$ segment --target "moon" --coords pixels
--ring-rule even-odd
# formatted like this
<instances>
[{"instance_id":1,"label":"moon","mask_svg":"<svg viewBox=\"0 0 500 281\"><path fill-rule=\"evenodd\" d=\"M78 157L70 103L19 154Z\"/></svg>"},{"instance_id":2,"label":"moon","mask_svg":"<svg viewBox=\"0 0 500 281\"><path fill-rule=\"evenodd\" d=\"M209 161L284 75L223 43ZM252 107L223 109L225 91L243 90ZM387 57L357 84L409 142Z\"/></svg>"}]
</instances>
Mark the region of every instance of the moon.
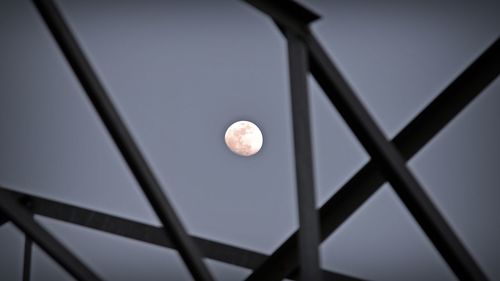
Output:
<instances>
[{"instance_id":1,"label":"moon","mask_svg":"<svg viewBox=\"0 0 500 281\"><path fill-rule=\"evenodd\" d=\"M229 126L225 134L225 142L228 148L233 152L238 155L247 157L254 155L259 152L262 146L263 142L263 136L259 128L252 122L242 120L244 121L238 121Z\"/></svg>"}]
</instances>

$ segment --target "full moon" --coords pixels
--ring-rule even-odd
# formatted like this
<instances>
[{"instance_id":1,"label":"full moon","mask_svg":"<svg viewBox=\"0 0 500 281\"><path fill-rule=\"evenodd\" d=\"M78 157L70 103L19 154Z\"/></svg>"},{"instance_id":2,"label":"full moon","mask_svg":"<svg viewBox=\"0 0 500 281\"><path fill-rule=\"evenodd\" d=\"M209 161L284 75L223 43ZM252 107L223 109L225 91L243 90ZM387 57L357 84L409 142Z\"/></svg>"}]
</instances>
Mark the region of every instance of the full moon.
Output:
<instances>
[{"instance_id":1,"label":"full moon","mask_svg":"<svg viewBox=\"0 0 500 281\"><path fill-rule=\"evenodd\" d=\"M262 134L260 130L254 123L247 121L238 121L229 126L225 134L225 142L228 148L233 152L241 156L251 156L257 153L261 149L263 142L263 138Z\"/></svg>"}]
</instances>

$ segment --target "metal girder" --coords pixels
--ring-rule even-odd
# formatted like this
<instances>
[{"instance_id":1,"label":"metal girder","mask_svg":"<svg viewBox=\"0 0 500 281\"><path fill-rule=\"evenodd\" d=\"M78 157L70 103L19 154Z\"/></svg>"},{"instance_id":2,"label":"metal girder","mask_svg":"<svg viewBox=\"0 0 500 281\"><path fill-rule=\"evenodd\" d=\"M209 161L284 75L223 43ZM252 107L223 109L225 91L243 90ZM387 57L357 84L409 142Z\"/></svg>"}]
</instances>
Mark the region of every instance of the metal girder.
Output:
<instances>
[{"instance_id":1,"label":"metal girder","mask_svg":"<svg viewBox=\"0 0 500 281\"><path fill-rule=\"evenodd\" d=\"M409 160L476 97L500 74L500 39L498 39L490 46L469 66L402 130L398 134L392 141L405 159ZM362 168L329 199L319 210L321 234L321 241L325 240L367 200L385 181L374 162L370 161ZM296 269L298 265L297 232L294 232L257 270L280 276L285 276ZM312 65L311 73L315 73L317 69Z\"/></svg>"},{"instance_id":2,"label":"metal girder","mask_svg":"<svg viewBox=\"0 0 500 281\"><path fill-rule=\"evenodd\" d=\"M298 209L299 227L298 233L299 257L301 268L299 280L316 280L320 281L322 278L319 259L319 224L315 201L315 192L313 162L311 142L311 137L309 103L309 99L307 86L308 64L308 56L305 44L301 39L294 31L288 30L286 34L288 45L289 77L290 83L291 102L295 169ZM254 276L253 280L264 280L258 276Z\"/></svg>"},{"instance_id":3,"label":"metal girder","mask_svg":"<svg viewBox=\"0 0 500 281\"><path fill-rule=\"evenodd\" d=\"M23 267L23 281L30 281L31 273L31 267L32 247L32 240L26 234L25 239L24 248Z\"/></svg>"},{"instance_id":4,"label":"metal girder","mask_svg":"<svg viewBox=\"0 0 500 281\"><path fill-rule=\"evenodd\" d=\"M18 199L9 193L4 191L0 191L0 211L26 235L30 237L41 248L67 271L78 280L91 281L102 280L63 245L41 226L34 220L31 213L16 200Z\"/></svg>"},{"instance_id":5,"label":"metal girder","mask_svg":"<svg viewBox=\"0 0 500 281\"><path fill-rule=\"evenodd\" d=\"M244 1L272 18L277 22L300 35L304 35L308 33L307 29L307 25L314 21L320 19L319 15L299 4L293 1L287 0L274 1L262 0L244 0Z\"/></svg>"},{"instance_id":6,"label":"metal girder","mask_svg":"<svg viewBox=\"0 0 500 281\"><path fill-rule=\"evenodd\" d=\"M118 148L145 195L162 223L165 227L165 231L169 233L172 241L195 280L213 280L212 275L202 260L198 249L187 233L163 191L160 185L119 115L112 102L77 42L59 10L51 0L34 0L34 3L55 39L101 119Z\"/></svg>"},{"instance_id":7,"label":"metal girder","mask_svg":"<svg viewBox=\"0 0 500 281\"><path fill-rule=\"evenodd\" d=\"M163 228L134 221L64 203L35 196L20 192L14 191L0 187L0 192L8 193L18 199L22 199L30 204L30 210L34 214L81 226L132 239L163 247L176 249L175 248L169 236L165 236ZM194 236L192 238L202 252L203 256L207 258L246 268L253 269L257 268L267 257L265 254L217 242ZM327 271L323 271L324 280L362 280L357 278L338 273ZM297 279L296 274L292 274L286 278L293 279Z\"/></svg>"},{"instance_id":8,"label":"metal girder","mask_svg":"<svg viewBox=\"0 0 500 281\"><path fill-rule=\"evenodd\" d=\"M0 213L0 227L7 222L8 222L7 218Z\"/></svg>"}]
</instances>

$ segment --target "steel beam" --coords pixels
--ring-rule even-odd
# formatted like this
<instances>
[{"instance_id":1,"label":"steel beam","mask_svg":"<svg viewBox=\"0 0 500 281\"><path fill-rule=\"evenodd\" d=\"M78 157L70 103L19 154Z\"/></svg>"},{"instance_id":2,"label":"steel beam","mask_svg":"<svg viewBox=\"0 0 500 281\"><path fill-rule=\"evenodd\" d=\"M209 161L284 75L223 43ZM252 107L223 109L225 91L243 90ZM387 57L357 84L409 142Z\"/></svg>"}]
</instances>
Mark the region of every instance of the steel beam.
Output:
<instances>
[{"instance_id":1,"label":"steel beam","mask_svg":"<svg viewBox=\"0 0 500 281\"><path fill-rule=\"evenodd\" d=\"M294 1L286 0L277 1L259 0L244 0L244 1L272 18L277 22L298 34L305 35L308 33L307 26L314 21L320 19L319 15L301 5Z\"/></svg>"},{"instance_id":2,"label":"steel beam","mask_svg":"<svg viewBox=\"0 0 500 281\"><path fill-rule=\"evenodd\" d=\"M0 187L0 192L5 192L21 201L29 202L31 210L34 214L73 224L135 240L163 247L175 248L169 236L164 235L165 232L163 228L134 221L95 211L56 201L43 198L37 196L11 190ZM194 236L192 238L202 252L204 257L226 263L251 269L256 268L268 257L264 254ZM323 271L326 280L362 280L357 278L338 273L327 271ZM286 278L293 279L297 279L297 274L292 274Z\"/></svg>"},{"instance_id":3,"label":"steel beam","mask_svg":"<svg viewBox=\"0 0 500 281\"><path fill-rule=\"evenodd\" d=\"M73 276L78 280L91 281L101 280L100 278L75 256L64 246L32 218L32 214L18 202L16 198L9 193L4 191L0 191L0 211L12 222L38 245L50 256Z\"/></svg>"},{"instance_id":4,"label":"steel beam","mask_svg":"<svg viewBox=\"0 0 500 281\"><path fill-rule=\"evenodd\" d=\"M3 216L0 212L0 227L7 222L8 222L8 221L5 216Z\"/></svg>"},{"instance_id":5,"label":"steel beam","mask_svg":"<svg viewBox=\"0 0 500 281\"><path fill-rule=\"evenodd\" d=\"M319 227L318 216L316 210L315 199L313 161L311 143L311 137L309 103L309 99L307 86L308 64L308 58L306 46L300 37L294 31L288 31L286 34L288 45L289 73L291 100L295 169L298 208L299 228L299 237L298 241L299 249L299 258L301 267L300 276L300 280L322 280L319 262ZM254 276L252 280L264 280L258 276Z\"/></svg>"},{"instance_id":6,"label":"steel beam","mask_svg":"<svg viewBox=\"0 0 500 281\"><path fill-rule=\"evenodd\" d=\"M25 239L24 249L23 266L23 281L30 281L31 273L31 267L32 247L32 240L26 234Z\"/></svg>"},{"instance_id":7,"label":"steel beam","mask_svg":"<svg viewBox=\"0 0 500 281\"><path fill-rule=\"evenodd\" d=\"M498 39L490 46L448 86L398 134L392 141L405 159L409 160L433 138L497 77L500 72L500 39ZM374 162L370 161L362 168L345 184L320 208L319 212L321 231L321 241L325 240L363 204L385 181ZM294 232L257 270L264 270L278 276L285 276L296 269L298 264L297 236L298 232ZM315 73L319 70L312 64L311 73Z\"/></svg>"},{"instance_id":8,"label":"steel beam","mask_svg":"<svg viewBox=\"0 0 500 281\"><path fill-rule=\"evenodd\" d=\"M84 54L56 5L50 0L34 0L34 3L80 82L86 93L136 179L160 220L170 235L172 241L195 280L213 280L211 273L203 262L198 249L185 230L181 222L163 191L159 183L147 163L105 90Z\"/></svg>"}]
</instances>

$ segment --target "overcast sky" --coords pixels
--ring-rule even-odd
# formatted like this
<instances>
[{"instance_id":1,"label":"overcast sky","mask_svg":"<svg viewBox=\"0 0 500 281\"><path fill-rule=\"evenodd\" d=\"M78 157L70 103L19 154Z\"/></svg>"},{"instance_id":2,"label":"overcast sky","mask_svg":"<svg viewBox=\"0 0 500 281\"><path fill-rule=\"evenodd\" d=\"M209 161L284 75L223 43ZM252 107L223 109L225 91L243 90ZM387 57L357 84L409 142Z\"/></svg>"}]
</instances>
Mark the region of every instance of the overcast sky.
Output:
<instances>
[{"instance_id":1,"label":"overcast sky","mask_svg":"<svg viewBox=\"0 0 500 281\"><path fill-rule=\"evenodd\" d=\"M270 254L297 228L286 46L284 39L269 18L241 1L229 0L205 1L105 1L57 0L84 50L162 184L190 234ZM123 217L159 225L157 219L55 43L30 1L0 0L0 186L86 207ZM400 1L301 1L323 17L312 25L314 31L375 119L388 137L393 137L455 77L500 35L500 1ZM500 82L498 78L408 164L411 169L490 278L500 279L498 260L500 251L499 158ZM321 246L321 261L324 268L371 280L454 280L454 276L389 186L385 185ZM175 251L44 218L36 218L102 277L111 280L165 280L189 280L189 274ZM370 158L312 79L310 81L317 201L320 206ZM261 126L264 137L263 149L256 156L247 158L236 156L226 148L223 136L228 125L243 118ZM21 280L23 237L11 223L0 227L0 275L8 280ZM33 262L33 280L66 280L71 277L36 247ZM249 270L209 260L209 267L220 280L240 280L249 274Z\"/></svg>"}]
</instances>

